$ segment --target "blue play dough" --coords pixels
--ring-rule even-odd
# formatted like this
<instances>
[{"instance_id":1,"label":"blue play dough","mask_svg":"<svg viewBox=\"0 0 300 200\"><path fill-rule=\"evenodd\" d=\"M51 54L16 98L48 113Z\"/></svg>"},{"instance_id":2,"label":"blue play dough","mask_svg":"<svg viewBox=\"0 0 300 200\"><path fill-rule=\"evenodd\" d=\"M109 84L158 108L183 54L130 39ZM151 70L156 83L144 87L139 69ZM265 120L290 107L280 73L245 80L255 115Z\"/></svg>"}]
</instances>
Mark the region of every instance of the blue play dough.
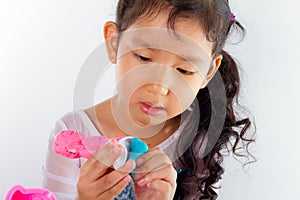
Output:
<instances>
[{"instance_id":1,"label":"blue play dough","mask_svg":"<svg viewBox=\"0 0 300 200\"><path fill-rule=\"evenodd\" d=\"M147 144L138 138L132 138L130 142L130 149L129 153L128 160L131 159L135 161L136 163L137 158L143 154L147 152L148 152L148 148ZM134 169L130 174L132 177L133 179L134 175Z\"/></svg>"}]
</instances>

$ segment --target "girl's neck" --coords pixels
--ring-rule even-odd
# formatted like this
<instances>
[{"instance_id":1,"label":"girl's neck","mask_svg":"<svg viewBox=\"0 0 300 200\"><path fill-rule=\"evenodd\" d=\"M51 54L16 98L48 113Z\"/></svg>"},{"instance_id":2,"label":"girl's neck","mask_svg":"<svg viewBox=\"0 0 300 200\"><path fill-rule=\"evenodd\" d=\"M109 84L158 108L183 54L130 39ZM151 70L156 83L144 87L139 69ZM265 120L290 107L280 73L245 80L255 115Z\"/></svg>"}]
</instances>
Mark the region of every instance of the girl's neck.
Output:
<instances>
[{"instance_id":1,"label":"girl's neck","mask_svg":"<svg viewBox=\"0 0 300 200\"><path fill-rule=\"evenodd\" d=\"M117 124L113 116L112 105L112 98L111 98L92 107L85 110L86 114L87 113L94 125L101 134L109 138L124 136L133 136L128 134L120 128L120 124ZM153 134L149 137L142 137L136 136L147 143L149 148L155 147L156 146L165 140L170 136L178 129L180 122L180 115L166 121L163 126L154 136ZM125 121L125 123L131 123ZM147 130L150 131L152 130Z\"/></svg>"}]
</instances>

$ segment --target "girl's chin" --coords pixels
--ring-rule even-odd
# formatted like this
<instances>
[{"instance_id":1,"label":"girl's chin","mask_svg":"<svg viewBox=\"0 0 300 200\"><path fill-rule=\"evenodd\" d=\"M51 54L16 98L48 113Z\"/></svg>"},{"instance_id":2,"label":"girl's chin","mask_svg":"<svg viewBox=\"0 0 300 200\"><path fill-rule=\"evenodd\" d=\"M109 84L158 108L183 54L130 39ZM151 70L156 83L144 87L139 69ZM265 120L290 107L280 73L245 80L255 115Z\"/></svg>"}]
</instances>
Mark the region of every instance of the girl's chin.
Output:
<instances>
[{"instance_id":1,"label":"girl's chin","mask_svg":"<svg viewBox=\"0 0 300 200\"><path fill-rule=\"evenodd\" d=\"M164 119L160 119L150 118L149 116L145 116L145 115L143 116L134 116L131 120L133 124L133 125L137 126L141 128L149 128L153 127L154 128L158 128L156 127L162 125L167 121Z\"/></svg>"},{"instance_id":2,"label":"girl's chin","mask_svg":"<svg viewBox=\"0 0 300 200\"><path fill-rule=\"evenodd\" d=\"M134 119L133 123L138 126L141 127L146 127L144 128L151 126L157 125L163 123L160 121L154 121L152 120L151 122L151 118L147 116L141 116L143 117L134 118Z\"/></svg>"}]
</instances>

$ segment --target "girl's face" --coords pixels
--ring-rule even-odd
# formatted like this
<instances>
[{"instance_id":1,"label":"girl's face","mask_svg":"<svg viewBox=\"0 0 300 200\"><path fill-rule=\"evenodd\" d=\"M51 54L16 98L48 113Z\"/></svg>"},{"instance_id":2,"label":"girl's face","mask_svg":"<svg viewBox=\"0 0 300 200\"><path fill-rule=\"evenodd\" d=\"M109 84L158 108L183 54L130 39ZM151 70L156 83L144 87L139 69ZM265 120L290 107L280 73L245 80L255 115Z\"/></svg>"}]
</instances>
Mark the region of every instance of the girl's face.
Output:
<instances>
[{"instance_id":1,"label":"girl's face","mask_svg":"<svg viewBox=\"0 0 300 200\"><path fill-rule=\"evenodd\" d=\"M150 18L138 20L129 27L122 34L117 44L116 40L118 33L118 26L112 22L106 23L104 30L108 54L112 63L116 64L116 76L118 95L118 102L120 106L125 107L133 121L140 126L145 126L151 124L159 124L168 120L180 114L191 105L200 89L204 87L213 76L221 62L223 56L218 56L212 59L211 55L212 43L207 41L204 33L198 23L190 19L184 18L179 18L176 20L174 30L176 34L171 34L172 30L167 27L168 13L161 13L156 16Z\"/></svg>"}]
</instances>

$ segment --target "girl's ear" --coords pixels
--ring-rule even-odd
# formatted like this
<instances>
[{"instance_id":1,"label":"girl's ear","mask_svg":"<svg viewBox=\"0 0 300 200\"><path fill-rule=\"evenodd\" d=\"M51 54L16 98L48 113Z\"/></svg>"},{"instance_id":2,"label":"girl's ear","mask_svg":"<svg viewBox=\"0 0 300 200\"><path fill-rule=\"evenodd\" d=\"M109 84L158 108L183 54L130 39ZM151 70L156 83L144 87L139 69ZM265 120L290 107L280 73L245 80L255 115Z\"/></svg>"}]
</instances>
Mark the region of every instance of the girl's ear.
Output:
<instances>
[{"instance_id":1,"label":"girl's ear","mask_svg":"<svg viewBox=\"0 0 300 200\"><path fill-rule=\"evenodd\" d=\"M116 64L117 56L118 35L119 31L118 25L115 22L109 21L105 23L103 31L106 45L106 49L110 60L113 64Z\"/></svg>"},{"instance_id":2,"label":"girl's ear","mask_svg":"<svg viewBox=\"0 0 300 200\"><path fill-rule=\"evenodd\" d=\"M221 64L223 57L221 54L219 56L215 57L209 70L206 76L206 81L201 85L201 89L204 88L213 77L217 71Z\"/></svg>"}]
</instances>

